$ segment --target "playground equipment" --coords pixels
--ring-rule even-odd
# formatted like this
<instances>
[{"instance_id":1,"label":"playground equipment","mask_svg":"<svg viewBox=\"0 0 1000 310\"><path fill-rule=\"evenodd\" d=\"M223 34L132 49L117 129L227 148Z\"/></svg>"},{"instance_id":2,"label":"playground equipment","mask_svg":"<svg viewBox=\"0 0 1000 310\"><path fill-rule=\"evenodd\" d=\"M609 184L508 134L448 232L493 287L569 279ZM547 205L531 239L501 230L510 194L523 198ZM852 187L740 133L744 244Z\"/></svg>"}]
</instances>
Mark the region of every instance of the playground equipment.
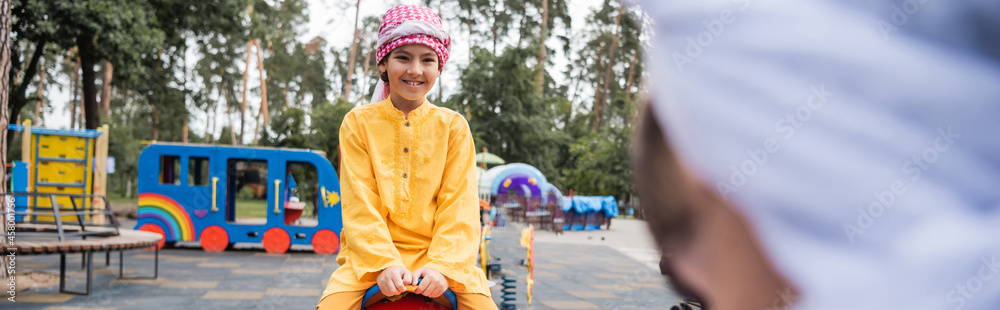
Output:
<instances>
[{"instance_id":1,"label":"playground equipment","mask_svg":"<svg viewBox=\"0 0 1000 310\"><path fill-rule=\"evenodd\" d=\"M537 225L550 215L547 209L542 207L542 189L548 182L542 173L532 166L521 163L515 163L491 168L498 172L494 174L487 173L487 177L491 177L490 184L491 193L495 196L495 206L499 206L508 212L499 216L506 216L508 220L519 222L531 222Z\"/></svg>"},{"instance_id":2,"label":"playground equipment","mask_svg":"<svg viewBox=\"0 0 1000 310\"><path fill-rule=\"evenodd\" d=\"M568 202L561 193L559 189L550 183L543 188L543 202L549 214L547 218L543 219L541 229L551 228L556 234L561 234L564 230L565 215L563 211L563 205Z\"/></svg>"},{"instance_id":3,"label":"playground equipment","mask_svg":"<svg viewBox=\"0 0 1000 310\"><path fill-rule=\"evenodd\" d=\"M494 210L499 209L503 212L496 211L497 218L493 221L496 226L501 227L508 221L525 222L543 230L551 229L557 233L562 233L566 218L563 212L570 203L568 199L564 198L559 189L548 181L540 171L529 165L521 163L513 163L494 167L483 173L480 181L479 190L482 199L488 199L492 198Z\"/></svg>"},{"instance_id":4,"label":"playground equipment","mask_svg":"<svg viewBox=\"0 0 1000 310\"><path fill-rule=\"evenodd\" d=\"M385 310L408 309L433 310L458 310L458 304L455 294L448 288L440 297L432 299L421 295L411 293L406 293L397 299L393 298L388 298L383 295L377 285L373 285L364 295L362 301L362 310ZM422 278L417 281L417 286L421 282Z\"/></svg>"},{"instance_id":5,"label":"playground equipment","mask_svg":"<svg viewBox=\"0 0 1000 310\"><path fill-rule=\"evenodd\" d=\"M317 254L333 254L340 250L339 233L342 228L339 184L337 175L329 161L318 152L298 149L252 148L154 142L143 150L139 157L138 186L138 218L137 229L161 234L165 237L158 246L179 241L200 241L204 251L223 251L235 243L260 243L268 253L284 253L294 244L311 244Z\"/></svg>"},{"instance_id":6,"label":"playground equipment","mask_svg":"<svg viewBox=\"0 0 1000 310\"><path fill-rule=\"evenodd\" d=\"M527 302L529 307L531 304L533 291L534 277L534 227L530 224L529 227L521 231L520 246L527 248L527 252L525 262L525 264L529 272L526 282L527 290Z\"/></svg>"},{"instance_id":7,"label":"playground equipment","mask_svg":"<svg viewBox=\"0 0 1000 310\"><path fill-rule=\"evenodd\" d=\"M103 211L107 207L102 198L106 193L106 168L108 140L107 135L108 129L107 125L98 130L59 130L31 127L31 120L26 120L20 125L9 125L8 129L22 131L22 156L20 161L14 163L13 178L27 181L13 186L13 193L38 193L57 194L56 205L65 213L77 211ZM46 208L53 207L48 198L36 196L16 196L15 201L16 211L27 212L31 207ZM53 222L53 216L32 215L27 221ZM61 221L73 221L78 220L75 215L63 215ZM104 224L105 217L93 217L94 224ZM88 221L92 218L88 213L82 220ZM23 220L19 215L15 221Z\"/></svg>"},{"instance_id":8,"label":"playground equipment","mask_svg":"<svg viewBox=\"0 0 1000 310\"><path fill-rule=\"evenodd\" d=\"M502 293L501 298L500 310L516 310L516 280L513 276L509 276L505 274L501 276L501 283L502 287L501 292Z\"/></svg>"},{"instance_id":9,"label":"playground equipment","mask_svg":"<svg viewBox=\"0 0 1000 310\"><path fill-rule=\"evenodd\" d=\"M562 205L566 220L564 225L564 229L569 230L600 230L602 225L608 223L609 219L618 216L618 207L617 202L613 196L574 196L569 198L570 203Z\"/></svg>"}]
</instances>

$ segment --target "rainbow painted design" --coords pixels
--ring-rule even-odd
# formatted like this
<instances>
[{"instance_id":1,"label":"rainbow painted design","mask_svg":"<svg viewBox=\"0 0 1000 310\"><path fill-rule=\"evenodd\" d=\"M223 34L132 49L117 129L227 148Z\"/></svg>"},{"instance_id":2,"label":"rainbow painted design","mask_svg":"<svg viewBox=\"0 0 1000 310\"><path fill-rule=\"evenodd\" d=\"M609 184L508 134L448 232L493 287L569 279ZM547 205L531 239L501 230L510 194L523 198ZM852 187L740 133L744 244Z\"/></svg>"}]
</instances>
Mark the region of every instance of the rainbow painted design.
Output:
<instances>
[{"instance_id":1,"label":"rainbow painted design","mask_svg":"<svg viewBox=\"0 0 1000 310\"><path fill-rule=\"evenodd\" d=\"M138 218L141 223L144 219L150 222L160 224L166 231L166 237L167 241L194 241L194 231L193 224L189 215L185 209L174 200L161 194L151 193L143 193L139 195L138 204Z\"/></svg>"}]
</instances>

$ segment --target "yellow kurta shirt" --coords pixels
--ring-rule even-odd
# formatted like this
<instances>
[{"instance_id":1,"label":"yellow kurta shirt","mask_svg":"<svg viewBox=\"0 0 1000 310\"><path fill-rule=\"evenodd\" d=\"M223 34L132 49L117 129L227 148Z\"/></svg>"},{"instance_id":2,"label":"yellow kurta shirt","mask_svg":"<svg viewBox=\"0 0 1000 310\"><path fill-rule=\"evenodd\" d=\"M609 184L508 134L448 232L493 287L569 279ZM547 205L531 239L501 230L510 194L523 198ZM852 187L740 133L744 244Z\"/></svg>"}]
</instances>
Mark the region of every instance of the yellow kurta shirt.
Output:
<instances>
[{"instance_id":1,"label":"yellow kurta shirt","mask_svg":"<svg viewBox=\"0 0 1000 310\"><path fill-rule=\"evenodd\" d=\"M422 267L434 269L448 278L450 289L456 293L477 293L490 295L485 276L475 263L479 242L479 217L473 141L467 121L459 114L449 109L438 107L426 101L406 117L387 100L355 108L346 115L340 129L341 179L343 229L341 237L341 250L337 258L340 267L332 274L323 296L339 292L366 290L375 284L379 271L392 266L401 266L413 271Z\"/></svg>"}]
</instances>

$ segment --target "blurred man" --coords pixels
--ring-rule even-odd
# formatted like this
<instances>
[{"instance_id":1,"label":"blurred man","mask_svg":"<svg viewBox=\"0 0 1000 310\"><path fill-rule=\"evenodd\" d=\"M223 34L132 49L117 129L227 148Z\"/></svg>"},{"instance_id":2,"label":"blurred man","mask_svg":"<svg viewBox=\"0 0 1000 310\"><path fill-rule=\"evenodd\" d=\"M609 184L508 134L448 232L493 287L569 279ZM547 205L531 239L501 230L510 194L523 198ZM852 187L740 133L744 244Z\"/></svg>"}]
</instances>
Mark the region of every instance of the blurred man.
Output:
<instances>
[{"instance_id":1,"label":"blurred man","mask_svg":"<svg viewBox=\"0 0 1000 310\"><path fill-rule=\"evenodd\" d=\"M635 160L637 181L653 234L670 255L664 266L676 276L676 283L707 301L714 309L756 309L788 306L798 309L1000 309L1000 123L1000 4L995 1L821 1L817 0L761 1L741 0L647 1L644 7L654 21L652 104L637 132Z\"/></svg>"}]
</instances>

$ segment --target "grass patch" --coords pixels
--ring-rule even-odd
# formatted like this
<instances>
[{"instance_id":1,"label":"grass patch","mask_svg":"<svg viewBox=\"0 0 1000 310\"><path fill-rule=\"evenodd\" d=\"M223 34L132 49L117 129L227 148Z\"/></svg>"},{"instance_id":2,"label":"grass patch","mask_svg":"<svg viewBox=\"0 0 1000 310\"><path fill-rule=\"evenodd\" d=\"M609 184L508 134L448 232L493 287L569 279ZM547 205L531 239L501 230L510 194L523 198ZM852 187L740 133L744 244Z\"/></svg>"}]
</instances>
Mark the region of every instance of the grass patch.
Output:
<instances>
[{"instance_id":1,"label":"grass patch","mask_svg":"<svg viewBox=\"0 0 1000 310\"><path fill-rule=\"evenodd\" d=\"M138 198L131 198L116 196L107 196L108 201L113 204L137 204L138 200Z\"/></svg>"},{"instance_id":2,"label":"grass patch","mask_svg":"<svg viewBox=\"0 0 1000 310\"><path fill-rule=\"evenodd\" d=\"M236 218L267 218L268 209L266 200L242 199L236 199Z\"/></svg>"}]
</instances>

